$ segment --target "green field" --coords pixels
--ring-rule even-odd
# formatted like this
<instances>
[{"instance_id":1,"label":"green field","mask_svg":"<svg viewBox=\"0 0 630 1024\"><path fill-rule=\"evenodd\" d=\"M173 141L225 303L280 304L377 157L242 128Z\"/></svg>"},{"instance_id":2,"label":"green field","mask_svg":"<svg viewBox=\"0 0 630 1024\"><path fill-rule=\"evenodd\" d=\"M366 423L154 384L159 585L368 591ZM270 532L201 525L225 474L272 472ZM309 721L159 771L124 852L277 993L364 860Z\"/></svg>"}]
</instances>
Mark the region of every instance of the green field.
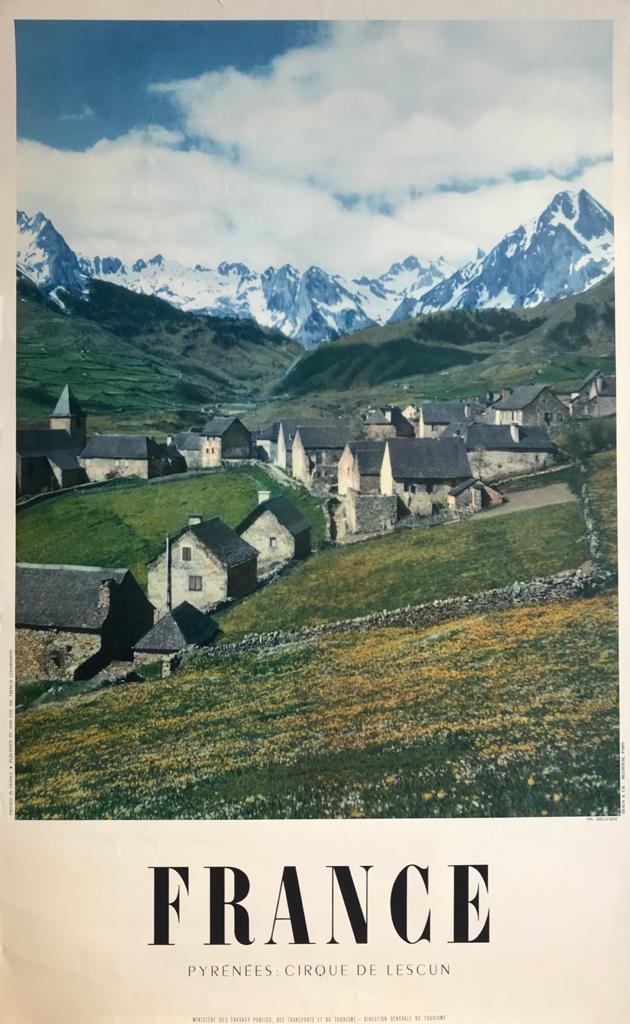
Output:
<instances>
[{"instance_id":1,"label":"green field","mask_svg":"<svg viewBox=\"0 0 630 1024\"><path fill-rule=\"evenodd\" d=\"M167 680L128 684L30 709L16 716L16 809L18 818L246 818L457 817L615 814L619 807L617 625L615 595L609 592L590 598L471 617L427 629L393 628L343 634L240 657L199 658Z\"/></svg>"},{"instance_id":2,"label":"green field","mask_svg":"<svg viewBox=\"0 0 630 1024\"><path fill-rule=\"evenodd\" d=\"M146 583L146 563L160 551L167 533L174 534L184 526L189 512L200 513L206 518L218 515L231 526L235 527L257 503L257 488L268 488L273 494L286 493L309 517L313 525L313 545L321 544L325 531L324 514L320 503L302 486L282 486L261 467L247 466L181 478L162 478L156 481L119 481L88 491L63 495L17 511L17 556L19 561L129 567L142 585Z\"/></svg>"},{"instance_id":3,"label":"green field","mask_svg":"<svg viewBox=\"0 0 630 1024\"><path fill-rule=\"evenodd\" d=\"M490 588L578 566L588 558L583 518L578 502L484 519L482 515L463 523L399 531L389 536L347 546L325 549L220 616L220 624L228 637L355 617L385 608L395 608Z\"/></svg>"},{"instance_id":4,"label":"green field","mask_svg":"<svg viewBox=\"0 0 630 1024\"><path fill-rule=\"evenodd\" d=\"M601 557L605 568L612 570L617 569L617 498L616 451L597 453L586 461L586 485L601 549Z\"/></svg>"}]
</instances>

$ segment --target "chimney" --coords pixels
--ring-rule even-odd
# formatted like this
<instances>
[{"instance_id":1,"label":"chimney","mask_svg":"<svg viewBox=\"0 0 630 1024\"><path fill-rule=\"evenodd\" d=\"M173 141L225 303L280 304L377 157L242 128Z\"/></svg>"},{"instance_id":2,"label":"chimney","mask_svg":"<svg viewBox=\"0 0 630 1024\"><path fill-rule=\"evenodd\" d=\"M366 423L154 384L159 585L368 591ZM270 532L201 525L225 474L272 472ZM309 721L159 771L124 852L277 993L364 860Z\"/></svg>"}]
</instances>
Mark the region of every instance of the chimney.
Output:
<instances>
[{"instance_id":1,"label":"chimney","mask_svg":"<svg viewBox=\"0 0 630 1024\"><path fill-rule=\"evenodd\" d=\"M513 389L509 388L504 388L502 389L501 390L501 400L505 400L510 397L510 396L513 392Z\"/></svg>"},{"instance_id":2,"label":"chimney","mask_svg":"<svg viewBox=\"0 0 630 1024\"><path fill-rule=\"evenodd\" d=\"M391 423L392 421L392 411L391 407L385 407L383 411L386 420Z\"/></svg>"},{"instance_id":3,"label":"chimney","mask_svg":"<svg viewBox=\"0 0 630 1024\"><path fill-rule=\"evenodd\" d=\"M188 516L188 526L190 527L195 525L199 525L203 521L203 517L201 514L189 513Z\"/></svg>"},{"instance_id":4,"label":"chimney","mask_svg":"<svg viewBox=\"0 0 630 1024\"><path fill-rule=\"evenodd\" d=\"M472 408L470 404L466 403L464 405L464 418L466 419L470 418L472 412Z\"/></svg>"},{"instance_id":5,"label":"chimney","mask_svg":"<svg viewBox=\"0 0 630 1024\"><path fill-rule=\"evenodd\" d=\"M173 435L169 434L166 438L166 445L171 446L173 442Z\"/></svg>"},{"instance_id":6,"label":"chimney","mask_svg":"<svg viewBox=\"0 0 630 1024\"><path fill-rule=\"evenodd\" d=\"M510 431L512 439L515 443L519 443L520 439L520 426L515 423L510 423Z\"/></svg>"},{"instance_id":7,"label":"chimney","mask_svg":"<svg viewBox=\"0 0 630 1024\"><path fill-rule=\"evenodd\" d=\"M98 609L109 609L111 601L111 595L114 582L112 579L107 579L100 582L98 600Z\"/></svg>"},{"instance_id":8,"label":"chimney","mask_svg":"<svg viewBox=\"0 0 630 1024\"><path fill-rule=\"evenodd\" d=\"M270 500L271 494L270 490L262 489L257 491L258 499L258 503L259 505L266 501Z\"/></svg>"},{"instance_id":9,"label":"chimney","mask_svg":"<svg viewBox=\"0 0 630 1024\"><path fill-rule=\"evenodd\" d=\"M166 534L165 552L166 574L166 609L167 613L171 611L172 603L171 572L171 547L170 536Z\"/></svg>"}]
</instances>

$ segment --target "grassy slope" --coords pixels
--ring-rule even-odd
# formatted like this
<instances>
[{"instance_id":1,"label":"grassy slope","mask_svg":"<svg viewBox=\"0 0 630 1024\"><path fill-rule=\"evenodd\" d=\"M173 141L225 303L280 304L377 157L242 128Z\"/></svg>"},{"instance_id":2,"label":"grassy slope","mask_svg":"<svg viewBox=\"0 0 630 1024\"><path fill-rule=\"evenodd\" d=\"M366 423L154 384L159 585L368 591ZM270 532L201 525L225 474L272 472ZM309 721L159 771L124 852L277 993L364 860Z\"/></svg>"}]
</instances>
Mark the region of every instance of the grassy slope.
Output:
<instances>
[{"instance_id":1,"label":"grassy slope","mask_svg":"<svg viewBox=\"0 0 630 1024\"><path fill-rule=\"evenodd\" d=\"M619 804L618 779L616 611L613 593L588 599L467 618L428 630L392 629L340 636L244 657L201 661L170 679L124 686L28 710L17 717L17 817L95 818L386 817L615 814Z\"/></svg>"},{"instance_id":2,"label":"grassy slope","mask_svg":"<svg viewBox=\"0 0 630 1024\"><path fill-rule=\"evenodd\" d=\"M284 487L261 468L249 466L184 478L163 478L156 482L130 481L115 483L87 492L64 495L19 511L17 517L17 557L22 561L130 567L141 584L146 582L146 562L160 551L166 532L173 534L184 525L188 512L201 512L206 519L219 514L230 526L236 526L257 503L257 487L269 488L274 493L286 493L311 518L315 545L323 539L325 527L321 504L302 487Z\"/></svg>"},{"instance_id":3,"label":"grassy slope","mask_svg":"<svg viewBox=\"0 0 630 1024\"><path fill-rule=\"evenodd\" d=\"M263 330L251 322L221 320L184 314L158 298L137 295L114 285L93 281L89 301L67 300L71 315L52 310L27 283L21 282L18 298L17 390L19 418L41 418L47 416L64 383L68 382L91 415L91 427L129 421L154 422L156 410L164 426L199 419L200 407L259 399L302 352L298 344L275 332Z\"/></svg>"},{"instance_id":4,"label":"grassy slope","mask_svg":"<svg viewBox=\"0 0 630 1024\"><path fill-rule=\"evenodd\" d=\"M419 390L420 396L471 394L490 385L510 385L530 378L560 385L579 379L597 365L611 370L614 356L614 279L610 277L584 294L525 310L450 311L422 316L400 324L368 329L327 344L308 354L285 376L281 386L283 393L301 398L354 389L366 397L375 385L386 389L385 399L404 399L406 392Z\"/></svg>"},{"instance_id":5,"label":"grassy slope","mask_svg":"<svg viewBox=\"0 0 630 1024\"><path fill-rule=\"evenodd\" d=\"M358 616L384 608L393 608L481 590L574 567L589 558L584 536L584 524L578 502L487 519L480 516L467 522L398 532L390 536L343 547L321 551L279 579L221 615L221 626L228 636L293 627Z\"/></svg>"},{"instance_id":6,"label":"grassy slope","mask_svg":"<svg viewBox=\"0 0 630 1024\"><path fill-rule=\"evenodd\" d=\"M605 567L612 570L617 568L617 490L616 467L616 451L594 454L586 463L586 485L591 504L592 512L600 542L602 560Z\"/></svg>"}]
</instances>

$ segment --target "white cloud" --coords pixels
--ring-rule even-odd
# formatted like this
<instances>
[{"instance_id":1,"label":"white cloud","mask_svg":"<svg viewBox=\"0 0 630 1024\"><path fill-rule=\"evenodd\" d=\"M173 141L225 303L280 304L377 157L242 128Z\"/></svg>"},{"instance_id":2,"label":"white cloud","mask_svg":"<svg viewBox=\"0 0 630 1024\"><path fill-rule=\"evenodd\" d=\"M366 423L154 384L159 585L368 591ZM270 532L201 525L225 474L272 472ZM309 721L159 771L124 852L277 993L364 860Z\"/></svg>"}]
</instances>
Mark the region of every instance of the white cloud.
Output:
<instances>
[{"instance_id":1,"label":"white cloud","mask_svg":"<svg viewBox=\"0 0 630 1024\"><path fill-rule=\"evenodd\" d=\"M66 113L59 115L59 120L67 122L82 122L90 120L96 116L94 110L89 105L84 104L78 111Z\"/></svg>"},{"instance_id":2,"label":"white cloud","mask_svg":"<svg viewBox=\"0 0 630 1024\"><path fill-rule=\"evenodd\" d=\"M84 152L65 152L24 140L19 145L19 204L30 213L44 209L73 246L87 254L118 255L127 260L157 252L190 263L215 264L223 259L244 261L256 269L290 261L302 269L313 263L344 274L378 273L411 252L426 258L443 254L456 263L495 243L506 231L539 212L571 174L570 187L586 187L604 204L611 205L610 164L601 161L610 148L609 39L600 23L377 24L335 23L316 44L286 52L261 74L247 75L231 69L152 88L178 105L182 130L174 132L153 124L113 140L104 139ZM475 180L483 183L472 192L439 191L441 185ZM543 168L542 177L517 182L509 176L526 168ZM390 204L391 216L378 212L378 199ZM354 197L351 209L339 203L339 195ZM574 168L589 167L576 177Z\"/></svg>"}]
</instances>

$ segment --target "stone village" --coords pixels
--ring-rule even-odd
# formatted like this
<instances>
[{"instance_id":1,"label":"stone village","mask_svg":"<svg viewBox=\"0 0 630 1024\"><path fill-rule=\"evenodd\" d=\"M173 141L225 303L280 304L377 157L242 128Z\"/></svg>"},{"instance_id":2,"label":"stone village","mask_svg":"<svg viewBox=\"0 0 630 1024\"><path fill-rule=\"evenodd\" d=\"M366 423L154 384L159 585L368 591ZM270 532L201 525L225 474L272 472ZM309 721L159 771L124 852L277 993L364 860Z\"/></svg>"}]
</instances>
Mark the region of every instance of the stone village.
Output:
<instances>
[{"instance_id":1,"label":"stone village","mask_svg":"<svg viewBox=\"0 0 630 1024\"><path fill-rule=\"evenodd\" d=\"M571 394L557 394L547 385L532 385L487 392L483 399L431 401L401 409L389 404L366 410L358 426L340 419L285 419L250 430L235 416L211 416L203 426L190 428L160 441L146 435L88 434L86 412L67 385L51 413L48 428L32 427L17 430L16 488L20 504L49 499L68 490L94 487L119 477L150 479L176 474L211 472L242 463L262 464L282 483L304 486L321 500L327 515L327 532L330 543L356 542L406 526L454 521L503 504L502 481L551 469L558 455L548 429L571 419L608 417L615 414L615 377L594 370ZM220 629L211 614L263 586L311 553L311 522L287 496L260 489L257 504L234 530L218 517L204 519L203 509L191 509L177 534L165 537L164 548L147 564L147 595L128 568L18 563L16 574L16 638L18 679L89 679L121 661L135 666L162 660L165 672L183 650L211 645Z\"/></svg>"}]
</instances>

